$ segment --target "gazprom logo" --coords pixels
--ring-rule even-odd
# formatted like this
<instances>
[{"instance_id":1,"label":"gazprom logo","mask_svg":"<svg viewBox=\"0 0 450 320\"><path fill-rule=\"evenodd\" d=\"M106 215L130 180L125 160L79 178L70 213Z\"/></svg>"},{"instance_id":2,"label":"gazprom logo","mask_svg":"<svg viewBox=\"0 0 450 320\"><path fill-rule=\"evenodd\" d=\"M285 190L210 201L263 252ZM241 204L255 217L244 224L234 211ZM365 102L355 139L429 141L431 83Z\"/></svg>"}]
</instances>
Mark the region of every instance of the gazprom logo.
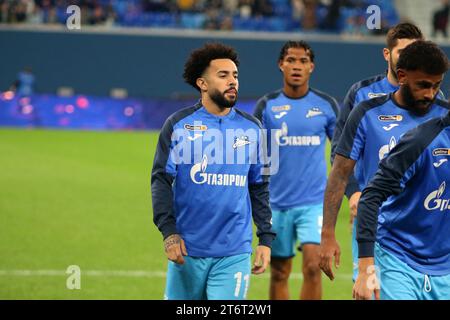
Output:
<instances>
[{"instance_id":1,"label":"gazprom logo","mask_svg":"<svg viewBox=\"0 0 450 320\"><path fill-rule=\"evenodd\" d=\"M445 211L444 210L450 209L450 199L441 199L446 187L446 185L445 181L443 182L442 182L438 189L430 193L426 198L424 202L424 208L430 211L435 210Z\"/></svg>"},{"instance_id":2,"label":"gazprom logo","mask_svg":"<svg viewBox=\"0 0 450 320\"><path fill-rule=\"evenodd\" d=\"M320 136L288 136L288 127L285 121L281 125L281 129L277 129L275 136L277 142L279 146L316 146L321 145Z\"/></svg>"},{"instance_id":3,"label":"gazprom logo","mask_svg":"<svg viewBox=\"0 0 450 320\"><path fill-rule=\"evenodd\" d=\"M382 160L396 145L397 144L396 140L394 136L392 136L389 142L389 144L385 145L382 146L379 151L379 160Z\"/></svg>"},{"instance_id":4,"label":"gazprom logo","mask_svg":"<svg viewBox=\"0 0 450 320\"><path fill-rule=\"evenodd\" d=\"M206 155L204 155L202 161L199 163L193 165L190 172L191 179L194 183L198 184L202 184L206 182L207 178L207 174L205 172L207 167L207 163L208 161ZM197 179L197 175L199 176Z\"/></svg>"},{"instance_id":5,"label":"gazprom logo","mask_svg":"<svg viewBox=\"0 0 450 320\"><path fill-rule=\"evenodd\" d=\"M281 128L281 135L283 136L287 136L288 134L288 127L286 123L284 122L283 121Z\"/></svg>"},{"instance_id":6,"label":"gazprom logo","mask_svg":"<svg viewBox=\"0 0 450 320\"><path fill-rule=\"evenodd\" d=\"M201 162L193 165L190 171L190 176L192 181L196 184L204 184L218 186L229 186L246 187L247 176L243 175L231 174L223 174L207 173L206 170L208 166L208 159L206 155L204 155Z\"/></svg>"}]
</instances>

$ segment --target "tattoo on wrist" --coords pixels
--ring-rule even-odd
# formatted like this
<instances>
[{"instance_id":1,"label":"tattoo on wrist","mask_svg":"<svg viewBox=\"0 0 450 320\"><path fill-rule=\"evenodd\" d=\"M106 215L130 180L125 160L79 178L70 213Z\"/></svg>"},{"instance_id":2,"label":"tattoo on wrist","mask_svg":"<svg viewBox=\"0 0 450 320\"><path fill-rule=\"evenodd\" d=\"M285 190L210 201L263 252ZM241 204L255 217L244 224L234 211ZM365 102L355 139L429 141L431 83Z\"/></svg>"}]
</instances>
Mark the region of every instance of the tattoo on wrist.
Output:
<instances>
[{"instance_id":1,"label":"tattoo on wrist","mask_svg":"<svg viewBox=\"0 0 450 320\"><path fill-rule=\"evenodd\" d=\"M171 235L164 240L164 249L167 251L168 248L173 245L181 243L180 242L180 236L176 234L172 234L174 235Z\"/></svg>"}]
</instances>

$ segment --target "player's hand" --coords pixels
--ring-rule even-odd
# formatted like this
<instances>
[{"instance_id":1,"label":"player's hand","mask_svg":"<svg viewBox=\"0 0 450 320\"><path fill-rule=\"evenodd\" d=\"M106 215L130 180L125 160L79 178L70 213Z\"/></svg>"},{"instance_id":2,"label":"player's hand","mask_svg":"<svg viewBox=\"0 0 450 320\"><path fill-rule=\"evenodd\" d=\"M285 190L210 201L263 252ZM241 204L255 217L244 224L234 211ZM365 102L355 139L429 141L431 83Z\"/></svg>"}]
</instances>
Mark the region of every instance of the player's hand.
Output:
<instances>
[{"instance_id":1,"label":"player's hand","mask_svg":"<svg viewBox=\"0 0 450 320\"><path fill-rule=\"evenodd\" d=\"M271 256L271 248L262 245L258 245L255 252L255 258L252 270L253 275L254 274L259 274L264 273L270 262Z\"/></svg>"},{"instance_id":2,"label":"player's hand","mask_svg":"<svg viewBox=\"0 0 450 320\"><path fill-rule=\"evenodd\" d=\"M320 260L319 265L321 269L327 276L330 280L334 280L334 274L332 268L333 256L335 260L335 267L339 269L340 261L340 248L338 242L336 241L334 233L330 234L323 230L322 233L320 249L319 254Z\"/></svg>"},{"instance_id":3,"label":"player's hand","mask_svg":"<svg viewBox=\"0 0 450 320\"><path fill-rule=\"evenodd\" d=\"M359 258L359 271L358 276L354 285L352 294L354 299L359 300L371 300L374 295L376 300L380 300L380 288L379 281L376 275L373 256L370 258Z\"/></svg>"},{"instance_id":4,"label":"player's hand","mask_svg":"<svg viewBox=\"0 0 450 320\"><path fill-rule=\"evenodd\" d=\"M352 229L354 221L354 220L357 215L357 213L358 203L361 196L361 192L356 192L352 194L349 200L350 216L350 226Z\"/></svg>"},{"instance_id":5,"label":"player's hand","mask_svg":"<svg viewBox=\"0 0 450 320\"><path fill-rule=\"evenodd\" d=\"M178 264L184 264L184 260L183 256L187 256L187 253L184 241L180 236L179 234L173 234L169 236L164 240L164 246L166 254L168 259Z\"/></svg>"}]
</instances>

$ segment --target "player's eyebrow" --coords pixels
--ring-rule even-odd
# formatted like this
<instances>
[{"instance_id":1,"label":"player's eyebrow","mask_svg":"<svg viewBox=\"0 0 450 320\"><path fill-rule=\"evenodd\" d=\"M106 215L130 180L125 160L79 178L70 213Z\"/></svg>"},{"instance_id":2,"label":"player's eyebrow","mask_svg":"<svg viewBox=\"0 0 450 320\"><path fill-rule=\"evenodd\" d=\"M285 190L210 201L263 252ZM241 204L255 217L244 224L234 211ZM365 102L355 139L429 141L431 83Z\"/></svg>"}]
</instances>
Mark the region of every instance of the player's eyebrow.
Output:
<instances>
[{"instance_id":1,"label":"player's eyebrow","mask_svg":"<svg viewBox=\"0 0 450 320\"><path fill-rule=\"evenodd\" d=\"M219 70L218 69L217 74L222 75L227 75L231 73L234 75L237 75L238 73L239 72L235 70L231 72L227 70Z\"/></svg>"},{"instance_id":2,"label":"player's eyebrow","mask_svg":"<svg viewBox=\"0 0 450 320\"><path fill-rule=\"evenodd\" d=\"M300 61L301 63L305 63L309 61L310 61L310 59L308 55L305 55L303 56L298 57L294 56L286 56L285 60L289 62Z\"/></svg>"},{"instance_id":3,"label":"player's eyebrow","mask_svg":"<svg viewBox=\"0 0 450 320\"><path fill-rule=\"evenodd\" d=\"M442 80L438 81L439 82L434 83L430 81L425 80L421 80L416 83L416 84L422 87L428 88L429 87L437 86L442 83Z\"/></svg>"}]
</instances>

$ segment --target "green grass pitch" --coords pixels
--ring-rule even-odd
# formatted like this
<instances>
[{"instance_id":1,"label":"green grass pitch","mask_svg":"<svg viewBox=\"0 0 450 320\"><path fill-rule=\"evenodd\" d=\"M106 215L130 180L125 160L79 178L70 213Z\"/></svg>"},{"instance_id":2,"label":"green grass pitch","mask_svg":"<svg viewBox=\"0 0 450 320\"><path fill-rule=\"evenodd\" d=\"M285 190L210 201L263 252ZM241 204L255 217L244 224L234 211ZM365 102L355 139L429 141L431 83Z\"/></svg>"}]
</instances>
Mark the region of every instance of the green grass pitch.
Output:
<instances>
[{"instance_id":1,"label":"green grass pitch","mask_svg":"<svg viewBox=\"0 0 450 320\"><path fill-rule=\"evenodd\" d=\"M150 173L158 134L154 132L108 132L0 129L0 299L163 299L167 262L163 250L161 236L152 221L150 186ZM342 252L341 265L334 283L323 277L323 299L351 299L351 251L348 206L344 200L338 223L337 233ZM248 299L267 299L269 279L267 270L263 276L251 276ZM294 259L293 276L290 283L291 299L298 298L301 282L301 254ZM78 265L81 269L81 290L70 290L65 286L68 276L65 272L69 265Z\"/></svg>"}]
</instances>

